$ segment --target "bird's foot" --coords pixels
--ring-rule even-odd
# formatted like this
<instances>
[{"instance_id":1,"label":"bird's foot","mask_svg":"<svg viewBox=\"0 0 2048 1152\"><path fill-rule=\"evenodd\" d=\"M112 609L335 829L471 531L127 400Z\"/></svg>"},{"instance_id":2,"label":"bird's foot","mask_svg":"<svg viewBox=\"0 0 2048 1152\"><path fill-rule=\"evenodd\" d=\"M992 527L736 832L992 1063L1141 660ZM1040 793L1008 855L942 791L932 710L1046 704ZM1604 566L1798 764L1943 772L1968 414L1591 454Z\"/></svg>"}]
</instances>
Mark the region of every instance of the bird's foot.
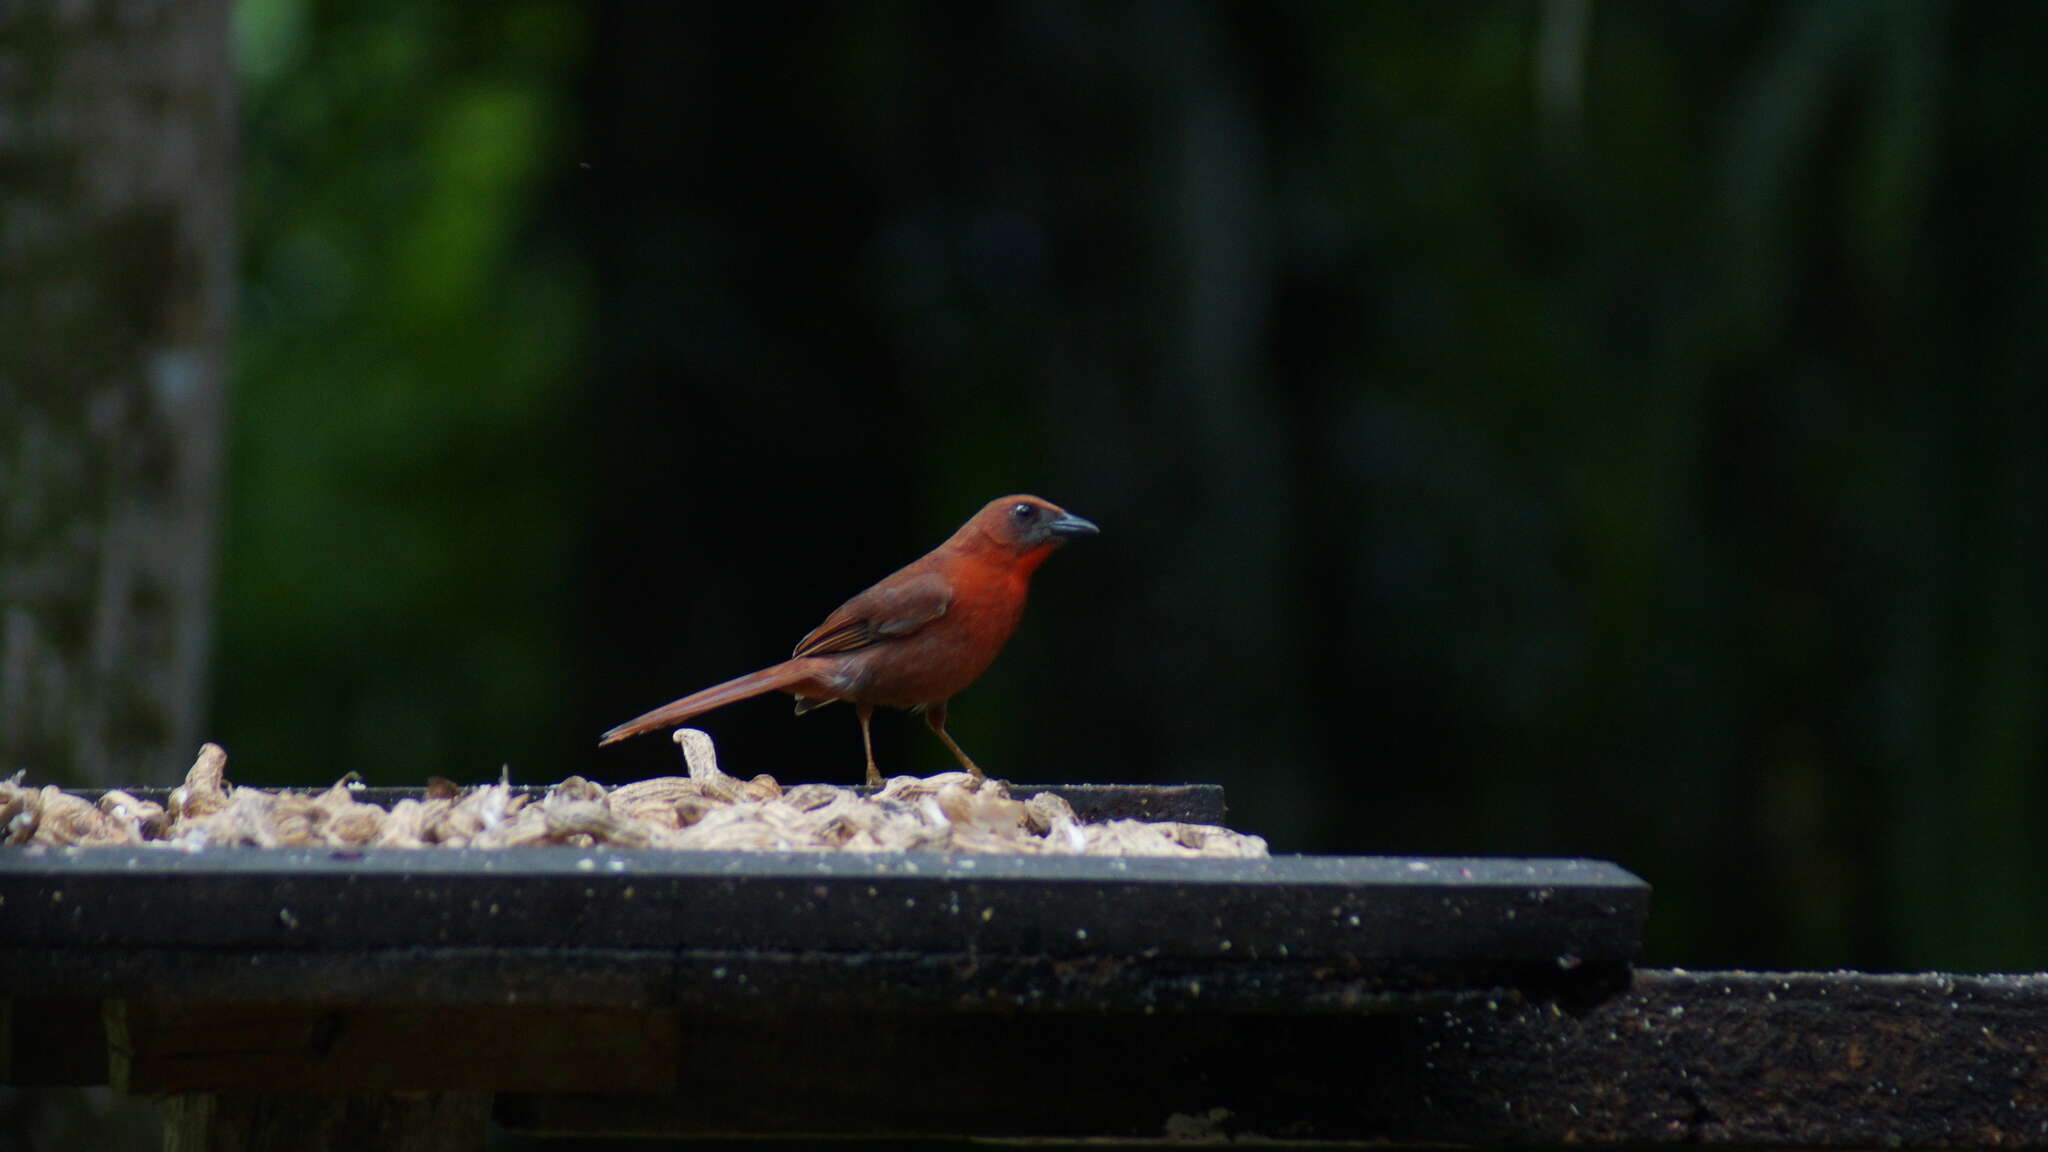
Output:
<instances>
[{"instance_id":1,"label":"bird's foot","mask_svg":"<svg viewBox=\"0 0 2048 1152\"><path fill-rule=\"evenodd\" d=\"M954 756L959 764L978 785L988 779L986 775L965 751L945 730L943 705L937 705L925 712L927 722L934 733Z\"/></svg>"},{"instance_id":2,"label":"bird's foot","mask_svg":"<svg viewBox=\"0 0 2048 1152\"><path fill-rule=\"evenodd\" d=\"M884 778L875 763L871 760L866 764L866 785L874 787L881 787L884 783Z\"/></svg>"}]
</instances>

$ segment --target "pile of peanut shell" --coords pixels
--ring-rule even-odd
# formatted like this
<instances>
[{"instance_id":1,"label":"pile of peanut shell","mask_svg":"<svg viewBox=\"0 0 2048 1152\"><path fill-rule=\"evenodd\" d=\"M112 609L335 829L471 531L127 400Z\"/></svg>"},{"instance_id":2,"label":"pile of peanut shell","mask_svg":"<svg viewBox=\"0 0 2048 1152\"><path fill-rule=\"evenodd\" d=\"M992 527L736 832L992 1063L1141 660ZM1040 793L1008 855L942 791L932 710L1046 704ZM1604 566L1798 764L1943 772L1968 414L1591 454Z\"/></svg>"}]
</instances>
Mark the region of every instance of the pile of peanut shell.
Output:
<instances>
[{"instance_id":1,"label":"pile of peanut shell","mask_svg":"<svg viewBox=\"0 0 2048 1152\"><path fill-rule=\"evenodd\" d=\"M649 779L612 788L575 776L538 792L501 783L464 788L436 779L420 799L401 799L388 808L355 798L361 786L347 779L321 792L233 787L226 778L227 753L212 743L204 746L182 785L162 805L116 790L93 801L53 786L25 787L20 774L0 782L0 839L9 845L148 846L192 850L223 846L368 848L599 846L693 850L897 852L921 851L1117 856L1264 857L1264 839L1216 826L1123 819L1084 824L1064 799L1046 791L1018 801L1002 782L952 771L927 778L897 776L871 795L820 782L785 787L766 774L745 781L720 771L709 736L687 728L676 733L689 766L689 776Z\"/></svg>"}]
</instances>

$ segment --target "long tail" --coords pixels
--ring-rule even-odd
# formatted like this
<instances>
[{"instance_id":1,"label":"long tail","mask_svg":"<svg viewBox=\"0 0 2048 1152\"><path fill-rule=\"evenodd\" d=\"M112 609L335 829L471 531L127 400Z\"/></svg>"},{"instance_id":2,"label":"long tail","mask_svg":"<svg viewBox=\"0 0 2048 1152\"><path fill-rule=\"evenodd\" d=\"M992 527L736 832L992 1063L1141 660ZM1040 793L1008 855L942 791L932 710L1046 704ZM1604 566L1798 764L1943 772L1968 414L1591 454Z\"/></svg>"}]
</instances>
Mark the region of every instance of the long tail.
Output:
<instances>
[{"instance_id":1,"label":"long tail","mask_svg":"<svg viewBox=\"0 0 2048 1152\"><path fill-rule=\"evenodd\" d=\"M827 662L811 656L787 661L696 692L610 729L601 736L600 747L656 729L674 726L694 716L734 702L776 690L790 688L812 678Z\"/></svg>"}]
</instances>

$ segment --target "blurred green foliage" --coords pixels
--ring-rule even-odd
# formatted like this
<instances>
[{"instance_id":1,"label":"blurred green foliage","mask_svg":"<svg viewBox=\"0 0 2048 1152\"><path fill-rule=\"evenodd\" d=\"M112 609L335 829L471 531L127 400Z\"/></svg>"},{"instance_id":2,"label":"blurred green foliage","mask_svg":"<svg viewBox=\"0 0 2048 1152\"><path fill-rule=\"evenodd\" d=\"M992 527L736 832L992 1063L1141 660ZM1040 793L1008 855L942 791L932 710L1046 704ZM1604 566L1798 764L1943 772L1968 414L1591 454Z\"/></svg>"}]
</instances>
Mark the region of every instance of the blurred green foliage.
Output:
<instances>
[{"instance_id":1,"label":"blurred green foliage","mask_svg":"<svg viewBox=\"0 0 2048 1152\"><path fill-rule=\"evenodd\" d=\"M530 749L542 741L554 703L556 664L575 643L558 599L581 491L573 448L555 434L572 394L586 287L573 247L534 223L546 182L574 169L575 108L566 97L584 53L575 6L555 3L454 6L249 0L236 9L245 126L241 212L244 224L230 508L224 550L216 720L243 779L279 781L356 769L391 780L498 768L468 759L463 749Z\"/></svg>"},{"instance_id":2,"label":"blurred green foliage","mask_svg":"<svg viewBox=\"0 0 2048 1152\"><path fill-rule=\"evenodd\" d=\"M1107 535L1042 574L1033 618L987 680L954 705L954 728L978 758L1022 778L1201 778L1226 783L1236 819L1286 850L1593 853L1622 860L1658 885L1651 959L1677 964L2042 967L2048 944L2048 849L2032 825L2043 806L2044 625L2030 587L2045 566L2041 382L2048 373L2048 153L2035 146L2048 18L2035 4L1419 5L840 5L746 9L522 2L485 7L263 1L244 5L246 277L215 724L243 779L317 782L354 768L383 780L660 772L662 746L595 755L592 734L661 700L772 659L839 600L913 555L996 491L1030 487L1102 522ZM745 770L855 773L851 719L753 704L706 723ZM909 723L877 729L885 762L935 770L944 755Z\"/></svg>"}]
</instances>

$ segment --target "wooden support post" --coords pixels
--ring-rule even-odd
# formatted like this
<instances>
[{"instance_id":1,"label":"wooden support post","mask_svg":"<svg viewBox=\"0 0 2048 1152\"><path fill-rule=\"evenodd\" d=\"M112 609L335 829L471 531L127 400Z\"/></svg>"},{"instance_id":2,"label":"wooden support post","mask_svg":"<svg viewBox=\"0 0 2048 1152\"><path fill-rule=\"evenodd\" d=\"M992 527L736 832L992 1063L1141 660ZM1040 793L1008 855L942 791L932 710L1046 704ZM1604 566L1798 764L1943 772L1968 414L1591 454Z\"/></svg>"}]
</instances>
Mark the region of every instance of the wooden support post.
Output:
<instances>
[{"instance_id":1,"label":"wooden support post","mask_svg":"<svg viewBox=\"0 0 2048 1152\"><path fill-rule=\"evenodd\" d=\"M289 1148L304 1152L355 1152L376 1148L385 1152L450 1152L484 1148L491 1098L487 1093L399 1093L354 1095L299 1093L228 1092L173 1095L165 1100L165 1147L168 1152L245 1152Z\"/></svg>"}]
</instances>

